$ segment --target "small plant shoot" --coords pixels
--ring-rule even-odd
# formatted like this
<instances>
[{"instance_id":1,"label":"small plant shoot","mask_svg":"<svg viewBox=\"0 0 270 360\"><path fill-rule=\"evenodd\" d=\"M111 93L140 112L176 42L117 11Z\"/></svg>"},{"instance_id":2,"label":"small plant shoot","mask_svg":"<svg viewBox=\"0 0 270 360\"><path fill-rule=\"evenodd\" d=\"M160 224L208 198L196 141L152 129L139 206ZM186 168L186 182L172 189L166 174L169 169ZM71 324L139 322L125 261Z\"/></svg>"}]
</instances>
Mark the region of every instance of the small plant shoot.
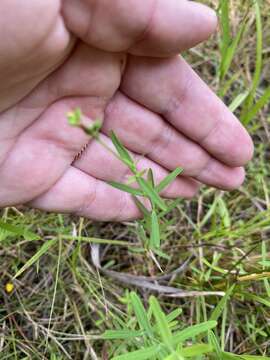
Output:
<instances>
[{"instance_id":1,"label":"small plant shoot","mask_svg":"<svg viewBox=\"0 0 270 360\"><path fill-rule=\"evenodd\" d=\"M115 132L111 131L110 137L115 149L113 153L121 162L127 166L130 171L131 175L127 184L113 181L109 181L108 184L117 189L132 195L139 209L144 217L140 222L143 229L144 236L141 239L146 250L150 250L156 252L160 249L161 243L161 237L160 222L162 222L162 217L158 215L162 212L167 212L168 208L167 204L159 194L166 188L183 172L183 168L177 168L162 180L159 184L155 184L154 177L152 169L147 169L139 170L135 161L132 156L119 139ZM99 135L102 125L98 120L87 126L83 123L83 115L80 109L78 108L67 114L68 121L70 125L80 128L88 135L97 141L107 149L109 148L101 141Z\"/></svg>"}]
</instances>

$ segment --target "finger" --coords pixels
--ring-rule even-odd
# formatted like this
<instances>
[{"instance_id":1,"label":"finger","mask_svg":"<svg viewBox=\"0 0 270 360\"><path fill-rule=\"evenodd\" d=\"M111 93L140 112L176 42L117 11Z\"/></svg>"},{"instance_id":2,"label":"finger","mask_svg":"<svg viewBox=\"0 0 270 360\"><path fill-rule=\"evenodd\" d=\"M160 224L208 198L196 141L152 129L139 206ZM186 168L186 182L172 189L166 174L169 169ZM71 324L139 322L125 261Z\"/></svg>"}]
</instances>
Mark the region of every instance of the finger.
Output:
<instances>
[{"instance_id":1,"label":"finger","mask_svg":"<svg viewBox=\"0 0 270 360\"><path fill-rule=\"evenodd\" d=\"M126 221L133 220L140 217L140 213L131 196L119 190L113 188L104 182L96 179L73 167L70 167L59 181L46 193L37 198L29 204L32 207L51 212L72 213L95 220L106 221Z\"/></svg>"},{"instance_id":2,"label":"finger","mask_svg":"<svg viewBox=\"0 0 270 360\"><path fill-rule=\"evenodd\" d=\"M119 92L112 100L106 109L103 130L107 134L113 129L117 134L126 147L135 152L146 156L167 169L172 170L178 167L184 168L184 174L195 178L199 181L209 185L224 189L231 189L239 186L244 181L244 172L242 168L232 168L225 165L209 155L203 148L183 135L170 125L163 118L129 99Z\"/></svg>"},{"instance_id":3,"label":"finger","mask_svg":"<svg viewBox=\"0 0 270 360\"><path fill-rule=\"evenodd\" d=\"M78 160L73 163L73 166L93 177L105 181L114 181L122 183L128 183L132 174L127 166L120 161L114 154L104 147L104 144L113 151L115 151L111 141L108 137L101 134L99 139L104 143L102 144L93 140L87 147ZM199 184L195 181L191 179L182 177L178 177L175 181L162 192L161 195L166 198L176 198L180 197L191 198L196 194L199 188ZM152 169L154 175L155 183L158 184L168 175L168 171L164 168L151 160L137 154L132 153L132 156L137 166L138 171ZM130 186L138 187L134 183Z\"/></svg>"},{"instance_id":4,"label":"finger","mask_svg":"<svg viewBox=\"0 0 270 360\"><path fill-rule=\"evenodd\" d=\"M169 59L155 59L135 57L131 57L127 68L121 90L131 98L153 111L161 115L177 129L191 139L196 142L214 157L228 165L237 167L242 166L252 158L253 150L252 140L245 129L236 118L222 102L186 63L182 58L176 57Z\"/></svg>"},{"instance_id":5,"label":"finger","mask_svg":"<svg viewBox=\"0 0 270 360\"><path fill-rule=\"evenodd\" d=\"M131 0L64 0L63 7L63 12L68 28L87 43L98 48L110 51L129 51L134 54L139 55L162 56L170 54L176 54L183 50L187 49L208 38L216 29L217 19L214 11L201 4L185 0L147 0L143 1Z\"/></svg>"}]
</instances>

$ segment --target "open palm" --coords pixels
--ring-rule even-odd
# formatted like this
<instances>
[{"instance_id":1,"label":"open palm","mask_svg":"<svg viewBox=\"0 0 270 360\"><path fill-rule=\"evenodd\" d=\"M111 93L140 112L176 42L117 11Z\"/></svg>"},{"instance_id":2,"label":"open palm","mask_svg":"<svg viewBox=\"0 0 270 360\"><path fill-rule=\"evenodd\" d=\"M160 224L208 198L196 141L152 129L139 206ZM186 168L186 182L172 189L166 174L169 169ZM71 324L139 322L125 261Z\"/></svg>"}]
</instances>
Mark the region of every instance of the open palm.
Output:
<instances>
[{"instance_id":1,"label":"open palm","mask_svg":"<svg viewBox=\"0 0 270 360\"><path fill-rule=\"evenodd\" d=\"M179 165L185 169L183 176L179 177L162 195L169 198L194 196L201 182L222 189L233 189L243 183L245 173L242 167L252 156L253 149L251 139L239 122L178 54L206 39L216 29L216 17L207 7L185 0L68 0L24 1L23 5L19 0L0 0L0 28L4 40L0 45L0 71L1 75L0 94L0 207L23 204L50 211L70 212L98 220L128 220L138 217L138 211L131 197L107 185L106 181L112 180L124 182L129 174L124 166L97 142L91 140L79 129L67 125L66 114L79 106L87 119L99 119L103 120L102 137L110 146L108 134L112 128L124 144L136 157L139 168L152 168L158 181ZM81 157L75 157L86 144L89 144Z\"/></svg>"}]
</instances>

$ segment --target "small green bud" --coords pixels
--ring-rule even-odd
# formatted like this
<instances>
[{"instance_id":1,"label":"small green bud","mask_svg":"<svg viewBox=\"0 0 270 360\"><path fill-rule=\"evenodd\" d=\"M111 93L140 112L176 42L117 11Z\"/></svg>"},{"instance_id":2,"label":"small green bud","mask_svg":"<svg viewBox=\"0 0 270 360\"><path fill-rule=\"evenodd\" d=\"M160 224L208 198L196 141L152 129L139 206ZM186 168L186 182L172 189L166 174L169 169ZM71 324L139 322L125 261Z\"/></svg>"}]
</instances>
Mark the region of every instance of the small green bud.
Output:
<instances>
[{"instance_id":1,"label":"small green bud","mask_svg":"<svg viewBox=\"0 0 270 360\"><path fill-rule=\"evenodd\" d=\"M68 113L67 116L68 121L69 125L74 126L79 126L81 122L82 114L81 110L78 108L73 111Z\"/></svg>"}]
</instances>

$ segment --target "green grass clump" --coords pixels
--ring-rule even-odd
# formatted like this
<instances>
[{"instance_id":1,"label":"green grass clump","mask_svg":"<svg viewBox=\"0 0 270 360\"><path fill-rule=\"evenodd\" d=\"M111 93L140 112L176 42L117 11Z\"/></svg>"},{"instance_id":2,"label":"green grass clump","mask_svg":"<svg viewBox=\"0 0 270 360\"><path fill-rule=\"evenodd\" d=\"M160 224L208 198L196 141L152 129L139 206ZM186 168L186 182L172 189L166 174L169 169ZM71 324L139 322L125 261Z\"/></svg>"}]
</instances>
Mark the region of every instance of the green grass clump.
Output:
<instances>
[{"instance_id":1,"label":"green grass clump","mask_svg":"<svg viewBox=\"0 0 270 360\"><path fill-rule=\"evenodd\" d=\"M220 344L219 337L216 335L217 331L217 321L222 314L232 292L235 288L232 287L218 304L210 316L210 320L183 328L177 319L183 313L180 307L167 315L163 312L158 301L155 296L150 296L149 303L149 309L145 309L142 302L139 297L135 292L128 293L128 302L135 316L129 320L128 326L122 327L116 330L107 330L102 337L105 340L114 340L117 344L112 353L117 356L109 357L113 360L152 360L160 359L183 360L188 359L201 360L205 359L206 354L210 359L218 359L225 360L229 359L256 360L269 360L270 358L265 356L251 356L243 354L241 356L229 353L224 351L224 346ZM133 351L128 351L129 347Z\"/></svg>"}]
</instances>

